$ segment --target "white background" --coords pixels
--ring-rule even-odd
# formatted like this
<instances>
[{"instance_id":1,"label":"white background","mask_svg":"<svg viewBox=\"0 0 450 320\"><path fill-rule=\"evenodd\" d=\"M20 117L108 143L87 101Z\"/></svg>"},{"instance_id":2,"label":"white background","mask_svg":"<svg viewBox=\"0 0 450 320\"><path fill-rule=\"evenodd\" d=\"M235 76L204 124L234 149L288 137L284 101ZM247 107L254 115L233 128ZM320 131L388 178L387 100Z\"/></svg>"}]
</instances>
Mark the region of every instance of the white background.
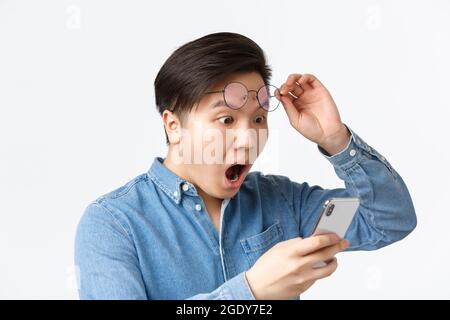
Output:
<instances>
[{"instance_id":1,"label":"white background","mask_svg":"<svg viewBox=\"0 0 450 320\"><path fill-rule=\"evenodd\" d=\"M319 282L303 295L303 299L330 298L450 298L449 199L449 139L450 2L446 1L202 1L0 1L0 298L53 299L77 299L74 283L73 244L77 222L89 202L147 170L155 156L164 156L166 148L162 125L154 103L153 81L163 62L176 47L211 32L230 31L242 33L255 40L265 51L274 70L273 84L280 85L290 72L313 73L329 88L340 110L342 119L373 147L386 157L402 176L409 187L418 216L418 228L403 241L376 252L345 253L340 255L338 271L330 278ZM289 126L284 112L281 107L271 116L270 125L273 135L256 168L265 172L287 175L292 179L331 188L342 186L331 165L318 152L314 144L306 140Z\"/></svg>"}]
</instances>

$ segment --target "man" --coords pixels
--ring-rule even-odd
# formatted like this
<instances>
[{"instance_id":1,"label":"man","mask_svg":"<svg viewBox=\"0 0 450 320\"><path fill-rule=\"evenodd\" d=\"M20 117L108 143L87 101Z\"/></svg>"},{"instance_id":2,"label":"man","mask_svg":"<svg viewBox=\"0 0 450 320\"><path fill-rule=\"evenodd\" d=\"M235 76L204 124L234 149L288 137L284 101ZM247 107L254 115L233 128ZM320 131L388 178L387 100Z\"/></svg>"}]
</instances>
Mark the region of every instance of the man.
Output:
<instances>
[{"instance_id":1,"label":"man","mask_svg":"<svg viewBox=\"0 0 450 320\"><path fill-rule=\"evenodd\" d=\"M328 91L318 79L311 75L291 74L279 89L269 84L271 73L262 50L255 42L239 34L216 32L179 47L163 65L155 80L156 105L161 113L169 148L165 158L156 158L148 172L135 178L120 188L99 198L88 206L79 224L74 257L80 273L80 297L84 299L283 299L296 298L317 280L331 275L337 268L335 255L342 250L373 250L402 239L416 227L416 219L413 204L403 180L384 157L368 145L342 122L336 105ZM281 101L291 125L302 135L318 145L318 149L333 166L337 174L345 183L345 188L330 190L291 181L287 177L250 172L252 164L261 151L268 136L268 115ZM332 234L309 237L325 201L333 197L360 197L360 206L343 240ZM327 261L326 267L314 267L319 261Z\"/></svg>"}]
</instances>

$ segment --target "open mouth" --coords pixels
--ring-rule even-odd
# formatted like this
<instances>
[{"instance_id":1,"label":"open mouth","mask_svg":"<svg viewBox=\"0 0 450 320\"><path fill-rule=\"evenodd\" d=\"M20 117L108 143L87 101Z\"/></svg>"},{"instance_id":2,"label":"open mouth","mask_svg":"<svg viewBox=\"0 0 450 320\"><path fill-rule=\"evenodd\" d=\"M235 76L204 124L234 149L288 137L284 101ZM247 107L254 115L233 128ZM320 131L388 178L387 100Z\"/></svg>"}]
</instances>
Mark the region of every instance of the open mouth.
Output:
<instances>
[{"instance_id":1,"label":"open mouth","mask_svg":"<svg viewBox=\"0 0 450 320\"><path fill-rule=\"evenodd\" d=\"M231 166L225 171L225 178L227 187L232 189L236 189L240 187L244 180L246 175L249 171L252 165L248 164L235 164Z\"/></svg>"},{"instance_id":2,"label":"open mouth","mask_svg":"<svg viewBox=\"0 0 450 320\"><path fill-rule=\"evenodd\" d=\"M238 181L241 175L245 166L246 165L236 164L234 165L233 165L226 170L225 174L227 178L230 182L234 182Z\"/></svg>"}]
</instances>

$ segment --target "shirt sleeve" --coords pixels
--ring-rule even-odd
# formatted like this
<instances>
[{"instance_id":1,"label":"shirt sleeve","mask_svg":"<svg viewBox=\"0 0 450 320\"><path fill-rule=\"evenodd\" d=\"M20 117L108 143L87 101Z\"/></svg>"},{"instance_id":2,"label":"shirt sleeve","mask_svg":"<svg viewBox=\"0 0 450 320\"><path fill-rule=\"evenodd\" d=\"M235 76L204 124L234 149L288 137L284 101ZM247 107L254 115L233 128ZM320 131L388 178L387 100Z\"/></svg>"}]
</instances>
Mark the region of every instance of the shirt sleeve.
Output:
<instances>
[{"instance_id":1,"label":"shirt sleeve","mask_svg":"<svg viewBox=\"0 0 450 320\"><path fill-rule=\"evenodd\" d=\"M244 271L233 278L227 281L220 286L215 290L213 292L207 293L198 294L187 299L188 300L255 300L247 281L245 275Z\"/></svg>"},{"instance_id":2,"label":"shirt sleeve","mask_svg":"<svg viewBox=\"0 0 450 320\"><path fill-rule=\"evenodd\" d=\"M80 299L93 300L99 299L104 300L142 300L151 299L147 293L140 268L136 251L131 236L106 208L99 203L95 202L88 206L78 226L75 243L75 261L78 277L78 289ZM253 296L243 271L211 292L198 294L186 299L219 300L254 300Z\"/></svg>"},{"instance_id":3,"label":"shirt sleeve","mask_svg":"<svg viewBox=\"0 0 450 320\"><path fill-rule=\"evenodd\" d=\"M89 205L78 225L75 243L75 262L78 273L78 286L80 299L122 300L120 299L139 300L148 299L141 273L135 248L126 230L119 224L108 210L98 202Z\"/></svg>"},{"instance_id":4,"label":"shirt sleeve","mask_svg":"<svg viewBox=\"0 0 450 320\"><path fill-rule=\"evenodd\" d=\"M303 237L311 235L324 203L327 199L335 197L358 197L360 201L360 206L345 236L350 243L348 250L373 250L390 244L403 238L411 232L416 226L416 215L412 200L404 182L398 173L384 157L360 138L357 134L347 127L352 135L348 144L344 150L332 156L328 154L318 145L318 149L333 166L338 177L344 181L346 188L330 189L325 189L317 185L311 186L307 183L290 182L289 187L283 190L288 190L294 212L298 220L300 230L299 234Z\"/></svg>"}]
</instances>

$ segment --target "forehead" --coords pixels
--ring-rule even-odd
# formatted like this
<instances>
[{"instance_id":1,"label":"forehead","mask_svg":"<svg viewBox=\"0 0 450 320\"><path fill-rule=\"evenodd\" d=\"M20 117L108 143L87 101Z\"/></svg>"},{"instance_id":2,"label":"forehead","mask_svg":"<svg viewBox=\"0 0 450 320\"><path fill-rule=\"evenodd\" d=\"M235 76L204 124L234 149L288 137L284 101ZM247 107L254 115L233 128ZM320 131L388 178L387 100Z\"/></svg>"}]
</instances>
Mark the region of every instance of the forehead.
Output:
<instances>
[{"instance_id":1,"label":"forehead","mask_svg":"<svg viewBox=\"0 0 450 320\"><path fill-rule=\"evenodd\" d=\"M211 85L207 90L207 92L214 91L219 91L224 89L226 85L232 82L239 82L243 84L250 90L257 90L263 86L264 86L264 81L260 74L256 72L250 72L246 73L235 73L225 78L221 81L217 83ZM210 111L212 104L220 100L223 100L223 96L220 94L205 94L199 102L197 106L192 110L195 112L206 112Z\"/></svg>"},{"instance_id":2,"label":"forehead","mask_svg":"<svg viewBox=\"0 0 450 320\"><path fill-rule=\"evenodd\" d=\"M246 73L235 73L230 75L223 80L215 84L212 84L210 88L206 91L212 91L223 90L226 85L231 82L240 82L244 84L249 90L257 90L264 85L263 79L259 73L255 72L250 72Z\"/></svg>"}]
</instances>

